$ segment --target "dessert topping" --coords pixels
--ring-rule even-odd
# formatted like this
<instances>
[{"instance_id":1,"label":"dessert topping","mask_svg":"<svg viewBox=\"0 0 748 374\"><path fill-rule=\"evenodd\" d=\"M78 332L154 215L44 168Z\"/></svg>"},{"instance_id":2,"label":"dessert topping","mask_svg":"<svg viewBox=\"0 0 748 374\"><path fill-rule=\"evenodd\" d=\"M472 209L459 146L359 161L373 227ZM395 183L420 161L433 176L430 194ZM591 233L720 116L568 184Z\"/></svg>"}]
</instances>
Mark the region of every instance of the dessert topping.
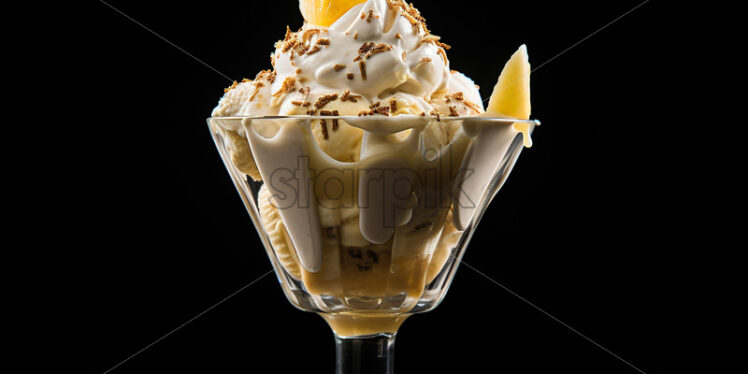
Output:
<instances>
[{"instance_id":1,"label":"dessert topping","mask_svg":"<svg viewBox=\"0 0 748 374\"><path fill-rule=\"evenodd\" d=\"M368 59L374 55L380 53L392 50L393 46L386 43L381 43L375 44L372 42L367 42L362 45L358 51L358 55L354 60L354 62Z\"/></svg>"},{"instance_id":2,"label":"dessert topping","mask_svg":"<svg viewBox=\"0 0 748 374\"><path fill-rule=\"evenodd\" d=\"M280 100L288 93L295 89L296 81L295 77L287 77L283 82L281 88L277 92L272 95L274 104L277 105Z\"/></svg>"},{"instance_id":3,"label":"dessert topping","mask_svg":"<svg viewBox=\"0 0 748 374\"><path fill-rule=\"evenodd\" d=\"M462 91L460 91L448 96L447 94L446 99L446 101L448 104L451 100L462 101L464 100L464 95Z\"/></svg>"},{"instance_id":4,"label":"dessert topping","mask_svg":"<svg viewBox=\"0 0 748 374\"><path fill-rule=\"evenodd\" d=\"M330 102L337 100L339 98L338 94L329 94L323 96L319 98L315 104L315 108L317 109L321 109Z\"/></svg>"},{"instance_id":5,"label":"dessert topping","mask_svg":"<svg viewBox=\"0 0 748 374\"><path fill-rule=\"evenodd\" d=\"M237 81L233 81L233 84L229 87L224 89L224 93L227 93L235 88L238 84L238 82Z\"/></svg>"},{"instance_id":6,"label":"dessert topping","mask_svg":"<svg viewBox=\"0 0 748 374\"><path fill-rule=\"evenodd\" d=\"M439 48L437 51L441 56L443 58L445 66L448 64L448 57L447 59L446 53L443 48Z\"/></svg>"},{"instance_id":7,"label":"dessert topping","mask_svg":"<svg viewBox=\"0 0 748 374\"><path fill-rule=\"evenodd\" d=\"M322 133L324 139L327 140L329 139L329 135L327 127L327 124L325 119L321 119L320 122L321 129Z\"/></svg>"},{"instance_id":8,"label":"dessert topping","mask_svg":"<svg viewBox=\"0 0 748 374\"><path fill-rule=\"evenodd\" d=\"M326 121L325 119L321 119L321 129L323 136L325 140L329 139L329 134ZM320 116L339 116L339 112L336 110L330 111L326 110L322 110L319 112ZM336 132L339 126L338 119L332 119L332 130Z\"/></svg>"},{"instance_id":9,"label":"dessert topping","mask_svg":"<svg viewBox=\"0 0 748 374\"><path fill-rule=\"evenodd\" d=\"M382 106L380 101L370 105L370 106L368 111L363 111L358 114L358 116L372 116L376 114L384 115L385 116L389 116L392 109L388 106Z\"/></svg>"},{"instance_id":10,"label":"dessert topping","mask_svg":"<svg viewBox=\"0 0 748 374\"><path fill-rule=\"evenodd\" d=\"M373 9L370 9L368 13L368 15L366 19L367 23L370 23L372 18L379 18L379 16L374 14L374 13Z\"/></svg>"},{"instance_id":11,"label":"dessert topping","mask_svg":"<svg viewBox=\"0 0 748 374\"><path fill-rule=\"evenodd\" d=\"M355 103L360 99L363 97L359 95L352 95L350 91L351 90L345 90L342 95L341 94L340 100L344 102L347 101L351 101L349 102Z\"/></svg>"},{"instance_id":12,"label":"dessert topping","mask_svg":"<svg viewBox=\"0 0 748 374\"><path fill-rule=\"evenodd\" d=\"M366 67L365 61L361 60L363 61L359 61L359 67L361 72L362 80L367 80Z\"/></svg>"}]
</instances>

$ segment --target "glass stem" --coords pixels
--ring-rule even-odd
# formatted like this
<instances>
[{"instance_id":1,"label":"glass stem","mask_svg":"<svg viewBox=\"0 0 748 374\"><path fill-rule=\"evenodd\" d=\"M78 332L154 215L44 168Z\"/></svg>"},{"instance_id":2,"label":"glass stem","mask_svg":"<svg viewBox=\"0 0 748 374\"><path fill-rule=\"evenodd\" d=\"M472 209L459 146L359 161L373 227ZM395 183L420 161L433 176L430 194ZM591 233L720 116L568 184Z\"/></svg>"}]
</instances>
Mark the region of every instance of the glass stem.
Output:
<instances>
[{"instance_id":1,"label":"glass stem","mask_svg":"<svg viewBox=\"0 0 748 374\"><path fill-rule=\"evenodd\" d=\"M336 345L336 374L390 374L394 373L394 353L395 333L383 333L364 337L342 338L335 335Z\"/></svg>"}]
</instances>

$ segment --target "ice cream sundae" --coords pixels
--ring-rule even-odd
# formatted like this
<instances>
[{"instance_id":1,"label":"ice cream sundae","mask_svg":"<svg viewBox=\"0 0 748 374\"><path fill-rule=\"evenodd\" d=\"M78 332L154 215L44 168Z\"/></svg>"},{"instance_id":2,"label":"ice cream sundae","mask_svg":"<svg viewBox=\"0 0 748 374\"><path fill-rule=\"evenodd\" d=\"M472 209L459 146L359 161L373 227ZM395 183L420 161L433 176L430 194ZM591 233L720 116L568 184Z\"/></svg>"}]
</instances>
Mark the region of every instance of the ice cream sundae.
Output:
<instances>
[{"instance_id":1,"label":"ice cream sundae","mask_svg":"<svg viewBox=\"0 0 748 374\"><path fill-rule=\"evenodd\" d=\"M520 47L505 66L486 109L475 82L451 67L447 54L451 47L430 31L418 9L400 0L300 1L305 23L296 32L288 27L271 56L271 68L227 88L217 107L213 110L210 123L230 171L240 175L250 211L267 246L289 299L300 308L322 314L338 336L358 336L394 332L409 314L433 308L442 297L452 277L458 245L476 223L483 202L491 199L513 164L517 138L529 147L531 133L529 83L530 70L525 46Z\"/></svg>"}]
</instances>

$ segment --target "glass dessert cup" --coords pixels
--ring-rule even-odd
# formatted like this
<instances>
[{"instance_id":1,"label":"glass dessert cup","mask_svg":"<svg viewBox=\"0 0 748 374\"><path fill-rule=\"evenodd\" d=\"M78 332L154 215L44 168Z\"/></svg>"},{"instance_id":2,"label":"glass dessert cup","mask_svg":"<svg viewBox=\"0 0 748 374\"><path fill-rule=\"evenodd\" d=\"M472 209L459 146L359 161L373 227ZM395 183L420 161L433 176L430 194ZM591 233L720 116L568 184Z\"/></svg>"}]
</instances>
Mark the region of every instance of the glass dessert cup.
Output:
<instances>
[{"instance_id":1,"label":"glass dessert cup","mask_svg":"<svg viewBox=\"0 0 748 374\"><path fill-rule=\"evenodd\" d=\"M327 321L336 336L336 373L389 373L393 371L395 335L403 321L414 314L433 310L444 298L467 246L485 210L506 180L523 148L523 136L528 136L539 122L507 118L467 117L444 118L412 116L384 117L346 117L281 116L275 117L225 117L208 119L210 130L221 157L255 225L286 297L297 309L317 313ZM335 120L363 129L361 160L354 162L337 162L323 153L311 132L315 122L325 125ZM444 126L449 121L457 129L448 143L434 149L425 146L429 126ZM517 130L524 125L525 133Z\"/></svg>"}]
</instances>

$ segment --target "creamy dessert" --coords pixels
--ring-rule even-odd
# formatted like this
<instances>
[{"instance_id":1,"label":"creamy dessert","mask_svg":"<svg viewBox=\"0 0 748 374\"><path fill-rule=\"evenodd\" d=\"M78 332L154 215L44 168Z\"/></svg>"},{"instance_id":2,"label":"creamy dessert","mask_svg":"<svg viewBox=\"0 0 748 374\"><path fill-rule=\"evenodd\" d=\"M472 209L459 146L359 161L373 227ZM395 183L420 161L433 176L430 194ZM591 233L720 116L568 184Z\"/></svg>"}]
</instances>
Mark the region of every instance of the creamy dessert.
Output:
<instances>
[{"instance_id":1,"label":"creamy dessert","mask_svg":"<svg viewBox=\"0 0 748 374\"><path fill-rule=\"evenodd\" d=\"M518 132L524 133L525 145L530 146L529 123L519 122L511 126L490 126L475 117L499 117L526 120L530 114L529 81L530 69L524 45L508 61L485 111L477 85L469 78L451 68L446 51L451 48L430 32L418 10L401 0L300 1L305 23L296 33L289 28L271 56L272 68L230 86L212 114L212 127L222 137L234 167L259 185L257 208L274 253L281 267L314 297L339 300L339 306L322 313L339 336L355 336L395 330L423 295L425 287L438 277L463 231L471 225L477 202L481 200L500 161Z\"/></svg>"}]
</instances>

